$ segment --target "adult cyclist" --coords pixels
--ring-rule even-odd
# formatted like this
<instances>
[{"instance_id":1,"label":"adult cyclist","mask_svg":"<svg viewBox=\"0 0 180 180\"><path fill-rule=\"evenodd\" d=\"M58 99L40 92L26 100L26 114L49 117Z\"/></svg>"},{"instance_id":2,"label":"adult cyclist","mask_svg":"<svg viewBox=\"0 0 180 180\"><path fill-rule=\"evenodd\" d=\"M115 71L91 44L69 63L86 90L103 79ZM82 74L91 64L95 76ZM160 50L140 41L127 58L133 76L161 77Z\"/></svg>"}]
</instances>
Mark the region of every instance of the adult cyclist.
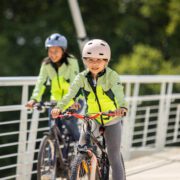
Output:
<instances>
[{"instance_id":1,"label":"adult cyclist","mask_svg":"<svg viewBox=\"0 0 180 180\"><path fill-rule=\"evenodd\" d=\"M75 76L79 73L79 66L76 58L72 55L68 53L67 49L67 45L68 43L66 37L60 34L56 33L52 34L48 37L47 38L45 42L45 47L47 50L47 54L48 56L43 59L38 78L30 100L27 102L26 107L28 108L32 108L34 104L41 101L46 88L46 85L47 81L50 81L50 88L51 90L50 101L57 102L61 100L67 93L70 85L74 80ZM66 125L66 126L70 133L73 138L74 141L78 141L80 135L78 126L76 118L72 118L68 121L58 121L58 126L61 130L62 129L62 125ZM73 104L74 103L73 99L66 107L66 108ZM82 100L80 102L82 105Z\"/></svg>"}]
</instances>

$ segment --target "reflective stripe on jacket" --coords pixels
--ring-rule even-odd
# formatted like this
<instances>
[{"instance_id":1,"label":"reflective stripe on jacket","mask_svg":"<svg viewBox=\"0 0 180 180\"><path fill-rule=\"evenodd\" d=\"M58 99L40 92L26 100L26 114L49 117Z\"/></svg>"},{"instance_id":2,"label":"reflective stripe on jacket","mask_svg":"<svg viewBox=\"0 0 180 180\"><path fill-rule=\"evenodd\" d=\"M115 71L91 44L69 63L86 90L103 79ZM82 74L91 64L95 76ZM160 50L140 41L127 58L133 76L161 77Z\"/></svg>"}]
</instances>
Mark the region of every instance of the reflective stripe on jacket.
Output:
<instances>
[{"instance_id":1,"label":"reflective stripe on jacket","mask_svg":"<svg viewBox=\"0 0 180 180\"><path fill-rule=\"evenodd\" d=\"M120 81L119 76L116 72L109 68L106 68L105 70L98 75L98 78L96 84L94 84L90 73L86 70L81 73L78 74L75 79L70 88L69 93L61 100L63 101L59 101L57 107L58 107L62 110L67 103L73 98L76 96L80 89L82 89L87 103L87 112L90 113L94 113L108 111L112 111L118 108L127 106L124 97L123 87ZM97 119L97 120L100 124L103 119L103 123L105 124L111 121L114 118L109 118L104 116L102 117Z\"/></svg>"}]
</instances>

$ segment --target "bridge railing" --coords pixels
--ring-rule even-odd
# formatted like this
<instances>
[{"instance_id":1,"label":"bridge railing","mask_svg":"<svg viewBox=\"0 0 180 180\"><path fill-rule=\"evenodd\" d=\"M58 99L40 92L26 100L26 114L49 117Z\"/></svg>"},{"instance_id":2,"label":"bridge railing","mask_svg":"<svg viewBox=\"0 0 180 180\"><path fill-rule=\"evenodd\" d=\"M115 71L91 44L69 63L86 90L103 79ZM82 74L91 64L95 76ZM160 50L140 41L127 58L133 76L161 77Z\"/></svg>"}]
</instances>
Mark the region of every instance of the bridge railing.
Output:
<instances>
[{"instance_id":1,"label":"bridge railing","mask_svg":"<svg viewBox=\"0 0 180 180\"><path fill-rule=\"evenodd\" d=\"M125 159L129 159L144 154L162 150L165 146L174 146L180 144L180 76L121 76L120 78L125 88L125 93L129 108L128 116L123 121L123 128L122 149ZM40 113L35 111L32 115L28 113L24 106L28 100L29 95L29 89L36 83L36 77L5 77L0 78L0 96L2 100L0 108L0 164L0 179L30 179L35 176L36 172L37 155L40 141L43 135L43 132L48 130L48 122L47 114L38 114ZM10 99L13 98L11 92L7 97L3 97L1 92L5 89L9 91L15 87L19 87L21 96L19 104L11 104L6 105L2 103L4 98ZM7 116L3 114L15 114L12 119L6 119Z\"/></svg>"}]
</instances>

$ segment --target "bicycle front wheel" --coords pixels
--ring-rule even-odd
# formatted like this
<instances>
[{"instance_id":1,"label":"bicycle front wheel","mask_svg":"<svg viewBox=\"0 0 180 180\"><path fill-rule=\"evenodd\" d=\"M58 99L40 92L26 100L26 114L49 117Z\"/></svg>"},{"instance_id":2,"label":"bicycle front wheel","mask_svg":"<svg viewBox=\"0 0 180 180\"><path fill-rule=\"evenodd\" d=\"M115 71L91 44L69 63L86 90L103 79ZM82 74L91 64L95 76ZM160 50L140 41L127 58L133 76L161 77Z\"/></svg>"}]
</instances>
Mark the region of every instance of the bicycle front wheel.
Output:
<instances>
[{"instance_id":1,"label":"bicycle front wheel","mask_svg":"<svg viewBox=\"0 0 180 180\"><path fill-rule=\"evenodd\" d=\"M90 157L86 154L81 154L81 153L77 155L72 164L71 173L71 178L69 179L74 180L88 180L92 179L92 172L93 174L92 170L93 168L92 166ZM93 176L94 177L96 178L93 180L100 180L99 175L97 167L95 167L96 170L95 170L95 174Z\"/></svg>"},{"instance_id":2,"label":"bicycle front wheel","mask_svg":"<svg viewBox=\"0 0 180 180\"><path fill-rule=\"evenodd\" d=\"M54 143L50 137L51 136L44 136L41 142L40 149L38 154L37 171L37 179L40 180L55 180L56 176L56 157L55 152L56 154Z\"/></svg>"}]
</instances>

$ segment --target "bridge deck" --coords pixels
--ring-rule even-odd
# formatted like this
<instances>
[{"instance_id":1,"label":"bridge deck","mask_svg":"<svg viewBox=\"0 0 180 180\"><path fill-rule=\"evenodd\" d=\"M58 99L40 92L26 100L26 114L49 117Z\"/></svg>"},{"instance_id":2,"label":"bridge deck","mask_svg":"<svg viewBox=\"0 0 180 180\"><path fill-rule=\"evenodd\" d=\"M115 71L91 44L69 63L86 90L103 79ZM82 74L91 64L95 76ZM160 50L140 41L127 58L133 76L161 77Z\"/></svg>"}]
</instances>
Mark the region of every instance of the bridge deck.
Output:
<instances>
[{"instance_id":1,"label":"bridge deck","mask_svg":"<svg viewBox=\"0 0 180 180\"><path fill-rule=\"evenodd\" d=\"M126 166L127 180L180 180L180 148L166 148L164 151L147 156L134 159L130 160L125 163Z\"/></svg>"}]
</instances>

